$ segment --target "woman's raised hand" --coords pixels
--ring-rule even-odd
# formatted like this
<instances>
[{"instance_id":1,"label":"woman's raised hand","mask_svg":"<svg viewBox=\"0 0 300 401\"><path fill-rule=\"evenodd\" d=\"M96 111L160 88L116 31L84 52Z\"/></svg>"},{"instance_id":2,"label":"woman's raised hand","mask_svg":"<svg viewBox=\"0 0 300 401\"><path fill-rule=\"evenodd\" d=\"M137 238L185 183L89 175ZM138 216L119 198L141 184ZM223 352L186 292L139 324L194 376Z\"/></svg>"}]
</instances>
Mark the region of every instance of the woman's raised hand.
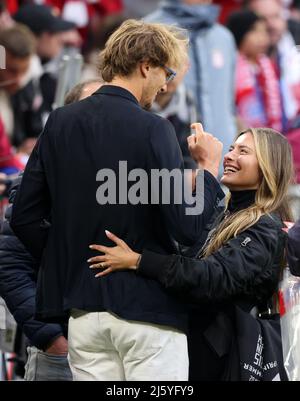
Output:
<instances>
[{"instance_id":1,"label":"woman's raised hand","mask_svg":"<svg viewBox=\"0 0 300 401\"><path fill-rule=\"evenodd\" d=\"M92 249L100 252L104 255L92 257L93 258L88 259L88 263L91 263L90 268L93 269L104 269L103 271L95 275L95 277L99 277L104 276L112 272L120 270L129 269L136 270L138 261L141 255L135 252L121 239L109 231L105 230L105 232L108 238L113 241L117 245L114 247L108 247L101 245L95 245L97 244L90 245L90 249Z\"/></svg>"},{"instance_id":2,"label":"woman's raised hand","mask_svg":"<svg viewBox=\"0 0 300 401\"><path fill-rule=\"evenodd\" d=\"M217 178L220 163L222 156L223 144L217 138L210 134L204 131L201 123L195 123L191 124L191 128L195 130L195 135L192 135L187 138L189 150L192 157L197 162L199 167L203 169L207 170Z\"/></svg>"}]
</instances>

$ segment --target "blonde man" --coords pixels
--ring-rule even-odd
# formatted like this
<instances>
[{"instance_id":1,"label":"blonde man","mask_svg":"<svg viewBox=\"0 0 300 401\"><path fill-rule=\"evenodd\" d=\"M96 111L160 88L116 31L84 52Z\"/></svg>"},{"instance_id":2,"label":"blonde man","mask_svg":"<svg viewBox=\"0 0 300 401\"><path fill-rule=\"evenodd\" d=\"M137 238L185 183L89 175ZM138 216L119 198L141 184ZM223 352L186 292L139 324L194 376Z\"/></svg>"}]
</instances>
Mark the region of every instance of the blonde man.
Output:
<instances>
[{"instance_id":1,"label":"blonde man","mask_svg":"<svg viewBox=\"0 0 300 401\"><path fill-rule=\"evenodd\" d=\"M181 31L161 25L128 20L111 36L101 56L101 77L108 83L87 99L57 110L52 113L27 166L12 214L12 228L31 252L41 263L37 296L37 316L46 319L70 314L69 327L69 359L74 380L187 380L188 366L185 307L152 280L140 279L136 274L121 272L103 280L96 279L87 262L95 253L88 246L99 241L106 242L105 229L111 230L139 249L148 248L165 253L175 252L173 238L187 245L198 239L203 227L210 217L220 192L216 178L222 145L210 135L203 133L206 150L203 154L205 189L205 205L202 215L186 216L184 203L178 205L172 198L169 205L139 198L135 203L130 197L135 190L127 173L140 169L149 178L153 169L180 169L183 165L182 155L173 128L169 122L144 110L150 108L158 92L163 91L186 55L186 41ZM199 140L195 146L202 146Z\"/></svg>"}]
</instances>

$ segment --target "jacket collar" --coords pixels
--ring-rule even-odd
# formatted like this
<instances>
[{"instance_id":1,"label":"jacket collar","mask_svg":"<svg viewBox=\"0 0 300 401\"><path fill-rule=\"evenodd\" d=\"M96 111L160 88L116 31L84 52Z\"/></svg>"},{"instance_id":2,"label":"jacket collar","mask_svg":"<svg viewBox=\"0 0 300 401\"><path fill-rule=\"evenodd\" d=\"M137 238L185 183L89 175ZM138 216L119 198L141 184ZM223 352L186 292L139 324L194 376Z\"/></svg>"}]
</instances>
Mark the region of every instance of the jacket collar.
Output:
<instances>
[{"instance_id":1,"label":"jacket collar","mask_svg":"<svg viewBox=\"0 0 300 401\"><path fill-rule=\"evenodd\" d=\"M229 202L228 206L228 210L232 213L249 207L255 203L255 199L257 190L244 190L242 191L230 191L231 196Z\"/></svg>"},{"instance_id":2,"label":"jacket collar","mask_svg":"<svg viewBox=\"0 0 300 401\"><path fill-rule=\"evenodd\" d=\"M109 95L113 96L117 96L122 97L135 103L139 105L139 103L135 96L132 93L125 89L121 87L112 85L104 85L94 93L94 95L99 94Z\"/></svg>"}]
</instances>

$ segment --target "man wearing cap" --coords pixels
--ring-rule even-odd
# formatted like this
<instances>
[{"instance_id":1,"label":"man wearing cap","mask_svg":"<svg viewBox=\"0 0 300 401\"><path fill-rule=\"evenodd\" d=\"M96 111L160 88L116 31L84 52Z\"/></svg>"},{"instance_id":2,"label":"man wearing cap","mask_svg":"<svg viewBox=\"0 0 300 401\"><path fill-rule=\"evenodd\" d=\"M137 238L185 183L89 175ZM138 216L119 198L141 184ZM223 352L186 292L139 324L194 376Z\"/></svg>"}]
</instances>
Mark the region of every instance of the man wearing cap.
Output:
<instances>
[{"instance_id":1,"label":"man wearing cap","mask_svg":"<svg viewBox=\"0 0 300 401\"><path fill-rule=\"evenodd\" d=\"M14 19L18 22L28 26L35 35L37 39L37 52L43 64L59 55L63 47L62 33L68 31L73 30L76 26L72 23L64 20L55 14L50 7L44 5L32 4L28 4L21 7L14 16Z\"/></svg>"},{"instance_id":2,"label":"man wearing cap","mask_svg":"<svg viewBox=\"0 0 300 401\"><path fill-rule=\"evenodd\" d=\"M13 26L4 29L0 29L0 45L5 51L5 68L0 70L0 117L4 125L4 129L13 145L18 146L24 137L24 132L31 132L32 123L37 120L37 115L32 113L32 97L28 96L28 88L24 93L29 101L25 102L26 97L23 98L22 105L16 102L18 96L18 92L23 90L29 72L31 59L35 56L35 47L36 45L34 36L28 28L19 24L14 24ZM18 136L21 141L17 144L15 140Z\"/></svg>"},{"instance_id":3,"label":"man wearing cap","mask_svg":"<svg viewBox=\"0 0 300 401\"><path fill-rule=\"evenodd\" d=\"M43 100L42 109L43 117L44 121L50 112L51 112L55 94L57 79L58 64L64 44L64 35L66 32L75 31L75 24L65 20L55 15L50 6L34 4L26 4L19 9L13 17L16 21L29 27L36 37L37 43L37 54L40 60L35 59L31 66L31 73L33 78L39 78L39 84Z\"/></svg>"}]
</instances>

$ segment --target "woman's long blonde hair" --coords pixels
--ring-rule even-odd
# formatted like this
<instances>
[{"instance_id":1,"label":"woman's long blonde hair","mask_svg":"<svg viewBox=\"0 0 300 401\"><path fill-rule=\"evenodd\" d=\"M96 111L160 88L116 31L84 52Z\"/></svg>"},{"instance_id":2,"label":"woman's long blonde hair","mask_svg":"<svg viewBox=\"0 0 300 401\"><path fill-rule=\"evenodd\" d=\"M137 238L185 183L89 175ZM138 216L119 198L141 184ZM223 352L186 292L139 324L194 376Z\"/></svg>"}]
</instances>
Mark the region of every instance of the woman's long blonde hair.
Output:
<instances>
[{"instance_id":1,"label":"woman's long blonde hair","mask_svg":"<svg viewBox=\"0 0 300 401\"><path fill-rule=\"evenodd\" d=\"M261 175L261 182L257 190L254 204L247 208L232 214L217 227L207 246L204 251L204 256L208 256L218 249L229 240L256 223L262 215L277 212L282 220L291 221L293 220L287 197L287 192L293 176L293 168L291 148L288 142L284 136L278 132L268 128L251 128L238 135L238 137L249 132L253 135L258 163ZM231 197L229 194L227 202L227 206Z\"/></svg>"}]
</instances>

